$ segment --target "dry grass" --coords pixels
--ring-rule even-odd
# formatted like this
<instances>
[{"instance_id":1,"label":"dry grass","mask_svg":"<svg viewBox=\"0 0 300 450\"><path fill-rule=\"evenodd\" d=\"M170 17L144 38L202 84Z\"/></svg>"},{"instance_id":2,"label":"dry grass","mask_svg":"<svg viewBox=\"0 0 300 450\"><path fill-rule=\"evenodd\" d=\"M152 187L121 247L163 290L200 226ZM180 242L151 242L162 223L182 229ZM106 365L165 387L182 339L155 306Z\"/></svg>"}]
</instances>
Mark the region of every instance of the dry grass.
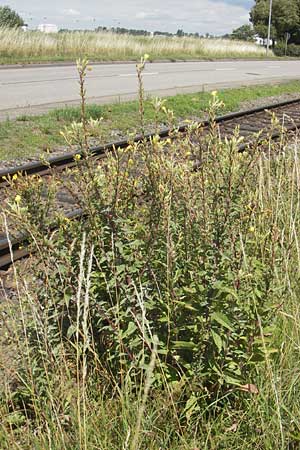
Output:
<instances>
[{"instance_id":1,"label":"dry grass","mask_svg":"<svg viewBox=\"0 0 300 450\"><path fill-rule=\"evenodd\" d=\"M82 32L51 34L45 34L38 32L24 32L16 30L0 29L0 53L2 61L12 59L29 60L44 59L75 59L79 56L84 56L98 60L119 60L138 59L141 54L148 53L154 59L167 58L213 58L236 57L262 57L266 54L264 49L255 44L246 42L221 39L200 39L189 37L180 38L174 37L138 37L127 35L119 35L107 32Z\"/></svg>"}]
</instances>

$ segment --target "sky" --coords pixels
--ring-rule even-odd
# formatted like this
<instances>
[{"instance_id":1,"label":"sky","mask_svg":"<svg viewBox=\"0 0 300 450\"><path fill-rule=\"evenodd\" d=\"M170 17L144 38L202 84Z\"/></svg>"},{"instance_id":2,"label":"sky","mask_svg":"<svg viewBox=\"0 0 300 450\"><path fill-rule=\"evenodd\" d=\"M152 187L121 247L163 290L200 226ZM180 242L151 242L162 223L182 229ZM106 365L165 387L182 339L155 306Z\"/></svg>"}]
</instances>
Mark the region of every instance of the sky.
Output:
<instances>
[{"instance_id":1,"label":"sky","mask_svg":"<svg viewBox=\"0 0 300 450\"><path fill-rule=\"evenodd\" d=\"M141 29L175 32L180 28L187 32L197 32L201 34L210 33L216 35L222 35L241 25L249 22L249 13L254 0L83 0L0 0L0 6L8 5L19 13L30 28L34 28L41 23L55 23L59 28L82 29L93 29L98 26L134 28Z\"/></svg>"}]
</instances>

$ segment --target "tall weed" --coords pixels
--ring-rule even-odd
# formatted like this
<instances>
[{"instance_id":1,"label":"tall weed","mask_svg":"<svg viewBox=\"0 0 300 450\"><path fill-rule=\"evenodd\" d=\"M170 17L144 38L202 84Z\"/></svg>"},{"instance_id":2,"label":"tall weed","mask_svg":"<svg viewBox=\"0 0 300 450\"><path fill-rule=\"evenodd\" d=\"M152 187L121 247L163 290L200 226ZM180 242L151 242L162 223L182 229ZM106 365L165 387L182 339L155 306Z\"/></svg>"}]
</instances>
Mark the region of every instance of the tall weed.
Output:
<instances>
[{"instance_id":1,"label":"tall weed","mask_svg":"<svg viewBox=\"0 0 300 450\"><path fill-rule=\"evenodd\" d=\"M215 448L216 441L223 448L252 448L256 446L283 448L299 444L299 416L294 398L298 386L297 363L299 336L297 319L299 315L297 304L299 280L299 164L297 139L291 146L284 134L277 144L267 139L263 149L254 147L243 153L239 152L240 138L238 128L233 137L221 140L214 118L220 104L217 94L213 92L209 112L211 123L209 134L200 125L191 123L185 137L172 130L170 138L162 140L157 134L148 142L130 143L126 149L116 149L97 165L89 157L76 159L77 167L64 183L84 212L84 220L69 221L49 207L58 188L55 177L46 202L44 188L38 179L17 181L18 199L6 213L33 237L32 247L38 251L35 257L35 287L24 292L22 303L26 319L22 323L22 335L26 344L26 365L19 371L18 388L3 405L4 425L3 442L18 442L20 426L37 432L27 432L28 442L38 442L42 448L75 448L127 448ZM34 215L33 210L50 211L60 226L54 233L45 234L49 221L49 214ZM156 101L154 106L170 117L162 102ZM107 427L104 432L91 433L95 426ZM275 119L272 127L279 127Z\"/></svg>"}]
</instances>

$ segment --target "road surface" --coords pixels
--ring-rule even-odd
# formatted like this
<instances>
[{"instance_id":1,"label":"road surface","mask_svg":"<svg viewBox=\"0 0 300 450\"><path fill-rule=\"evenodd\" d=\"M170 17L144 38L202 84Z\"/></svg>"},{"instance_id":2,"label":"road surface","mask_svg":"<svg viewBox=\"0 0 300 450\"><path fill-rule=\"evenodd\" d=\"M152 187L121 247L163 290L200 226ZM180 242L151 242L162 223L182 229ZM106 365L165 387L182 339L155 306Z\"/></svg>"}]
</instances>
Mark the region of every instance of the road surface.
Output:
<instances>
[{"instance_id":1,"label":"road surface","mask_svg":"<svg viewBox=\"0 0 300 450\"><path fill-rule=\"evenodd\" d=\"M177 93L204 91L235 86L276 82L300 78L300 61L235 61L201 62L148 63L144 75L145 93L162 96L173 95ZM79 100L76 66L54 66L50 65L46 67L0 68L0 118L13 117L23 114L34 114L44 112L52 108L67 105L78 104ZM108 64L94 65L92 71L88 73L86 86L88 101L92 103L103 103L128 100L136 97L137 89L137 81L135 69L135 65L131 63L123 64Z\"/></svg>"}]
</instances>

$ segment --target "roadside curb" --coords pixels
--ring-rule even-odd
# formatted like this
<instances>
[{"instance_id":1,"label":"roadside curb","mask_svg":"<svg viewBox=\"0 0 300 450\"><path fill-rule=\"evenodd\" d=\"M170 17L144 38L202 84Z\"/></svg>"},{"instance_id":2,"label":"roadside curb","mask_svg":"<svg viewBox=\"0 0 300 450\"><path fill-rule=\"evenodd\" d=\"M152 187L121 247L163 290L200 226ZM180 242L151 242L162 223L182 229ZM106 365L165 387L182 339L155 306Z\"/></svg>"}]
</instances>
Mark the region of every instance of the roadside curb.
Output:
<instances>
[{"instance_id":1,"label":"roadside curb","mask_svg":"<svg viewBox=\"0 0 300 450\"><path fill-rule=\"evenodd\" d=\"M170 63L188 63L211 62L223 62L258 61L291 61L298 60L298 58L293 58L289 59L272 57L273 58L225 58L189 59L165 59L149 60L148 63L163 63L161 64ZM6 64L0 65L0 70L15 69L37 68L62 67L68 67L77 65L75 61L48 61L50 62L32 63L26 63ZM130 60L126 61L122 60L116 61L89 61L90 66L97 65L116 65L137 64L137 60Z\"/></svg>"},{"instance_id":2,"label":"roadside curb","mask_svg":"<svg viewBox=\"0 0 300 450\"><path fill-rule=\"evenodd\" d=\"M202 92L210 92L214 90L225 89L230 89L245 88L251 86L271 84L283 84L298 80L299 80L299 77L285 77L261 78L253 80L243 81L222 82L204 83L193 85L180 87L176 87L160 90L153 90L145 91L146 98L151 98L155 96L163 97L167 97L185 94L190 94ZM23 115L29 115L31 116L44 114L54 109L68 107L75 107L80 106L80 99L64 101L53 103L40 104L16 108L0 109L0 122L7 120L12 120ZM87 104L117 104L135 100L139 97L136 92L127 92L129 93L91 97L87 97Z\"/></svg>"}]
</instances>

